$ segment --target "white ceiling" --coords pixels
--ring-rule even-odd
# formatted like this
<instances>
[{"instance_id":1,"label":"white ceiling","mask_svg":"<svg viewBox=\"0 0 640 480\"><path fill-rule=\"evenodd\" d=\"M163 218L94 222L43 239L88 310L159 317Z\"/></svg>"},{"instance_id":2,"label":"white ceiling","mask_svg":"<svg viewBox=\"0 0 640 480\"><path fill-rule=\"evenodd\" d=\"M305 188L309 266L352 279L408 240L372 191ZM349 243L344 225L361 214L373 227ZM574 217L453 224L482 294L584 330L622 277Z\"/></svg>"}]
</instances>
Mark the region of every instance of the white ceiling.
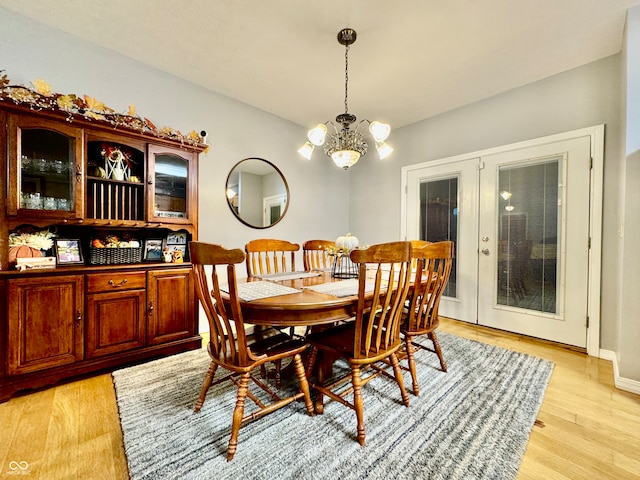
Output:
<instances>
[{"instance_id":1,"label":"white ceiling","mask_svg":"<svg viewBox=\"0 0 640 480\"><path fill-rule=\"evenodd\" d=\"M620 52L627 9L640 0L369 0L98 0L0 0L0 6L4 7L210 89L309 128L344 111L344 48L335 37L344 26L355 29L359 38L349 51L349 112L361 118L389 122L394 129Z\"/></svg>"}]
</instances>

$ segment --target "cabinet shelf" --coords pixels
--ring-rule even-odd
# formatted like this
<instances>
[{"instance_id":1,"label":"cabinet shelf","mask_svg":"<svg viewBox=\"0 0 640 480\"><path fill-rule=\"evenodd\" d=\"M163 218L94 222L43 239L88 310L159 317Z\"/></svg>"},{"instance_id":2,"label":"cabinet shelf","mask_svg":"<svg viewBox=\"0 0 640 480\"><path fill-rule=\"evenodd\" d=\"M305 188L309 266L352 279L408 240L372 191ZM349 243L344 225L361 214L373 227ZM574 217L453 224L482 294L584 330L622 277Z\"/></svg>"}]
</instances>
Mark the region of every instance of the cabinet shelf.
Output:
<instances>
[{"instance_id":1,"label":"cabinet shelf","mask_svg":"<svg viewBox=\"0 0 640 480\"><path fill-rule=\"evenodd\" d=\"M109 179L101 177L87 175L86 178L89 181L104 182L102 183L120 184L138 186L142 187L144 186L142 182L135 182L123 180Z\"/></svg>"}]
</instances>

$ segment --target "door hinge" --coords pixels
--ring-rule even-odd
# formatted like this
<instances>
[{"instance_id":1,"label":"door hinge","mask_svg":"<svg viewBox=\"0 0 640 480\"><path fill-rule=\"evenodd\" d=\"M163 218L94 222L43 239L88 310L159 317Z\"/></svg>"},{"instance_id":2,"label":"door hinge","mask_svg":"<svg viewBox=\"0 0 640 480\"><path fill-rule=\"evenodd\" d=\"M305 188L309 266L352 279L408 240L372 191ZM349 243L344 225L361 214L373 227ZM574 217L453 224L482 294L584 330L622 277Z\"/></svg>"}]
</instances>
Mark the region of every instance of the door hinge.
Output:
<instances>
[{"instance_id":1,"label":"door hinge","mask_svg":"<svg viewBox=\"0 0 640 480\"><path fill-rule=\"evenodd\" d=\"M590 318L588 315L586 318L586 328L589 328Z\"/></svg>"},{"instance_id":2,"label":"door hinge","mask_svg":"<svg viewBox=\"0 0 640 480\"><path fill-rule=\"evenodd\" d=\"M589 166L590 169L593 169L593 157L590 157L590 161Z\"/></svg>"},{"instance_id":3,"label":"door hinge","mask_svg":"<svg viewBox=\"0 0 640 480\"><path fill-rule=\"evenodd\" d=\"M588 240L588 248L590 251L591 247L591 237L589 237Z\"/></svg>"}]
</instances>

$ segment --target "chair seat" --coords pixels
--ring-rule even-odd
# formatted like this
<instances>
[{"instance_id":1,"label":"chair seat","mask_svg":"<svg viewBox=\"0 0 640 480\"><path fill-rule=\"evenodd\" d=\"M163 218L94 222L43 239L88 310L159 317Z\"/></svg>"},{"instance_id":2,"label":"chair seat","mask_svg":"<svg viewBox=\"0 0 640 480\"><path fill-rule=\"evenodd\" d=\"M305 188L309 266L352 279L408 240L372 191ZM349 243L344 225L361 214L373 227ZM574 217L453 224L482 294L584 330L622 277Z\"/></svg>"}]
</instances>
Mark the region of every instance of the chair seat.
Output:
<instances>
[{"instance_id":1,"label":"chair seat","mask_svg":"<svg viewBox=\"0 0 640 480\"><path fill-rule=\"evenodd\" d=\"M356 322L350 321L336 326L320 332L310 334L306 338L307 343L320 349L333 352L345 358L351 363L355 364L360 363L359 358L364 363L371 363L373 359L379 355L383 357L387 356L396 349L391 347L383 353L378 353L372 345L369 352L361 352L356 356L354 349L356 329ZM401 345L400 339L397 340L397 347Z\"/></svg>"},{"instance_id":2,"label":"chair seat","mask_svg":"<svg viewBox=\"0 0 640 480\"><path fill-rule=\"evenodd\" d=\"M324 330L307 335L306 340L310 345L315 345L319 348L327 350L338 351L341 355L349 358L353 356L355 332L355 322L347 322Z\"/></svg>"},{"instance_id":3,"label":"chair seat","mask_svg":"<svg viewBox=\"0 0 640 480\"><path fill-rule=\"evenodd\" d=\"M255 355L267 355L271 357L286 352L292 352L298 350L303 351L306 346L306 342L302 339L296 337L292 337L278 329L271 327L263 327L265 328L256 327L251 333L247 331L247 345Z\"/></svg>"},{"instance_id":4,"label":"chair seat","mask_svg":"<svg viewBox=\"0 0 640 480\"><path fill-rule=\"evenodd\" d=\"M405 318L403 323L401 325L401 333L404 335L418 336L428 334L434 331L438 328L439 324L439 317L432 320L430 325L426 326L425 328L421 328L411 327L409 323L410 323L408 318Z\"/></svg>"}]
</instances>

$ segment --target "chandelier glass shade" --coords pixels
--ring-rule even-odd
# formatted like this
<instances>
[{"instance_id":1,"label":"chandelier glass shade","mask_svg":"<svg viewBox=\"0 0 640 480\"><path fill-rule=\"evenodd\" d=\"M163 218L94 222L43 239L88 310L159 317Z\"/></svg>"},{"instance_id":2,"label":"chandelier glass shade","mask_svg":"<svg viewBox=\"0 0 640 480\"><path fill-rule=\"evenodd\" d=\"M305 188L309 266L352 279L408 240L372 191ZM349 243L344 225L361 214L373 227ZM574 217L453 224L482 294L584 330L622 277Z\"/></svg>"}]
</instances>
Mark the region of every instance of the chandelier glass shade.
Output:
<instances>
[{"instance_id":1,"label":"chandelier glass shade","mask_svg":"<svg viewBox=\"0 0 640 480\"><path fill-rule=\"evenodd\" d=\"M323 146L326 154L331 157L337 166L346 170L353 165L363 156L367 153L368 146L364 139L364 132L358 130L363 123L369 124L369 131L375 143L375 147L381 159L386 158L394 149L384 142L389 135L391 129L389 125L376 121L362 120L356 124L356 116L348 112L348 58L349 46L356 41L356 32L349 28L341 30L338 34L338 42L345 46L345 112L336 116L336 123L329 121L320 124L308 131L307 137L308 141L297 151L309 161L316 146ZM328 132L327 126L332 127L332 133Z\"/></svg>"}]
</instances>

